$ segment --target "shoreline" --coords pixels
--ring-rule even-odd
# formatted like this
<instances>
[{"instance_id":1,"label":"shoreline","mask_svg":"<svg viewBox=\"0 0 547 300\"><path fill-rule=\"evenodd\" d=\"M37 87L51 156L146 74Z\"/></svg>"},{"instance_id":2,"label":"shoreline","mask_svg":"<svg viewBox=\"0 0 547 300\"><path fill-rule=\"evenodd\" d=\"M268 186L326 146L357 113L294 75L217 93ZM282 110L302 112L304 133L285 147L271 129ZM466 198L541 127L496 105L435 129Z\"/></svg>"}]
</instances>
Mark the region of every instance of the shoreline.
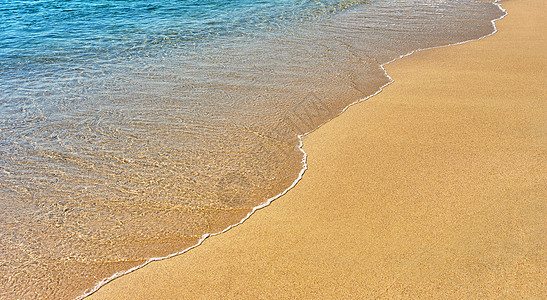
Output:
<instances>
[{"instance_id":1,"label":"shoreline","mask_svg":"<svg viewBox=\"0 0 547 300\"><path fill-rule=\"evenodd\" d=\"M313 141L311 146L305 145L302 147L302 136L300 136L300 148L303 153L303 168L299 175L298 179L292 184L289 188L279 195L270 199L265 203L261 205L256 207L250 212L248 216L243 219L240 223L232 225L224 230L218 233L211 234L207 234L203 236L199 243L178 253L170 255L164 258L155 258L151 259L142 266L140 266L125 272L122 274L117 274L110 278L106 280L107 282L113 279L112 284L108 284L103 287L109 287L108 291L104 292L102 291L107 289L100 288L97 293L93 294L91 298L95 297L102 298L106 298L113 297L117 298L123 295L127 295L128 290L140 290L140 292L143 292L148 288L142 287L141 280L148 281L154 281L155 277L154 278L150 278L143 274L146 269L148 273L152 272L153 273L160 269L167 267L165 266L161 267L161 263L167 265L168 263L171 265L178 263L173 261L176 259L179 261L184 261L185 264L190 264L192 265L201 260L192 260L195 258L188 258L186 253L183 257L177 255L187 252L192 249L195 250L190 253L194 253L200 251L205 244L209 245L214 243L213 247L220 247L230 245L233 243L225 240L230 238L219 234L222 233L234 235L249 235L248 232L254 230L243 226L237 226L237 232L232 234L232 233L236 226L245 222L247 223L248 218L253 214L262 208L267 206L271 206L273 200L277 200L274 203L281 202L286 198L285 194L297 193L299 192L293 192L294 189L298 189L300 184L299 182L302 178L302 174L306 171L307 167L306 159L308 154L302 148L309 148L317 147L317 143L314 147L313 145ZM312 135L308 136L309 133L304 134L303 138L307 140L310 139L310 140L315 138L314 134L315 135L319 135L318 131L325 131L322 127L327 127L337 126L332 124L335 119L337 123L344 122L346 121L339 121L343 112L349 109L348 108L352 107L356 104L363 102L366 100L370 101L373 96L373 100L377 103L382 101L377 98L385 93L379 94L387 86L394 82L392 78L388 73L384 67L385 66L394 62L398 62L400 65L400 58L404 58L412 54L423 53L423 50L432 50L444 48L450 46L460 45L479 40L492 35L497 32L497 27L494 22L506 16L506 12L503 16L495 20L492 20L492 24L494 24L494 31L487 35L477 39L454 44L439 46L431 48L421 49L417 50L401 56L393 60L381 65L390 80L390 82L380 88L379 91L374 94L363 99L361 99L347 106L342 112L342 113L319 128L312 131ZM218 241L215 239L210 241L207 237L221 235L217 238L223 237L223 239ZM174 256L178 257L153 264L148 264L151 262L173 257ZM86 296L95 292L95 290L103 286L104 282L102 282L97 288L81 297L86 297ZM254 220L262 217L256 217L251 220L256 221L252 223L268 223L263 220ZM262 214L268 214L268 210L259 212ZM115 283L121 282L122 278L124 282L117 284L117 287L113 287ZM260 259L257 259L252 261L260 264ZM496 2L495 4L502 9L505 13L505 10ZM134 288L129 288L127 284L129 282ZM291 211L285 211L282 215L288 214ZM314 207L305 208L299 207L303 209L307 210ZM170 293L168 295L173 296L178 294L176 293L174 294ZM167 274L163 273L164 279L166 275L168 277L170 276ZM363 110L363 107L360 105L358 109ZM203 252L209 251L209 249L204 249ZM388 87L391 89L394 89L398 87ZM196 295L205 295L200 293L196 293ZM510 1L511 4L518 1ZM138 293L134 295L146 295ZM245 295L253 295L251 292ZM397 78L397 82L402 79ZM299 185L295 187L296 183L299 183ZM222 274L215 274L219 276L222 276ZM148 292L148 296L153 295ZM201 247L195 249L198 245ZM305 177L303 182L307 182L306 181ZM318 159L318 157L314 157L314 159ZM246 248L244 244L242 248ZM391 69L391 64L388 68ZM293 200L298 198L290 197L294 199ZM277 212L278 217L280 212ZM156 266L155 269L151 267ZM306 174L306 178L309 176ZM275 215L275 213L269 215ZM221 290L216 292L222 292ZM389 73L392 74L391 70ZM427 87L430 88L435 88L433 87ZM154 294L157 296L159 294ZM322 157L323 160L325 157ZM350 160L349 158L346 160ZM128 277L132 276L132 278ZM196 255L200 256L199 254Z\"/></svg>"},{"instance_id":2,"label":"shoreline","mask_svg":"<svg viewBox=\"0 0 547 300\"><path fill-rule=\"evenodd\" d=\"M266 200L267 201L255 207L239 222L231 225L221 231L214 233L207 233L203 234L196 244L175 253L170 254L164 257L153 257L147 260L144 264L137 266L125 271L118 272L109 277L101 280L95 287L74 299L83 299L91 295L110 282L120 277L136 271L146 266L151 263L160 261L184 254L189 251L201 245L207 239L224 233L237 226L241 225L257 211L267 207L274 201L283 196L296 186L302 179L304 174L308 168L307 161L308 155L303 148L303 138L312 133L328 122L344 113L347 109L355 105L366 101L382 92L384 88L395 82L385 69L388 64L418 52L438 48L446 47L463 44L474 41L477 41L497 33L496 21L503 19L507 15L507 11L500 4L501 0L493 0L492 4L496 5L503 14L498 18L491 20L493 31L486 35L477 38L455 43L418 49L408 52L379 65L388 80L388 82L378 88L378 90L372 94L357 100L349 104L331 119L320 125L316 128L303 134L298 135L298 139L299 143L298 148L303 155L301 161L302 167L295 181L288 187L279 194Z\"/></svg>"}]
</instances>

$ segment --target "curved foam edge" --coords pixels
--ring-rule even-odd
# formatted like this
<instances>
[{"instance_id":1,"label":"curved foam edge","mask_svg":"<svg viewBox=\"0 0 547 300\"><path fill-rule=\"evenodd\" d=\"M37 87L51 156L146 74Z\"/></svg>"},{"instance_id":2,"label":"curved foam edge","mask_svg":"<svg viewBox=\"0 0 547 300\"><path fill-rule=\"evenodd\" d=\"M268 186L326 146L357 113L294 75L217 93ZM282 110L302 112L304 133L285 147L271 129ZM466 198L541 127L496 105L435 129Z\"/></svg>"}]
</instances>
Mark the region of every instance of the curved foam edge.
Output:
<instances>
[{"instance_id":1,"label":"curved foam edge","mask_svg":"<svg viewBox=\"0 0 547 300\"><path fill-rule=\"evenodd\" d=\"M253 215L256 211L268 206L275 200L286 194L290 190L301 180L305 172L308 168L307 161L307 154L303 149L303 137L315 131L324 124L328 122L327 121L316 128L306 133L298 135L299 144L298 149L302 152L303 156L301 161L302 167L296 180L287 188L279 194L269 199L262 204L255 207L238 223L231 225L220 232L203 234L196 244L181 251L164 257L156 257L148 259L145 263L125 271L118 272L111 276L102 280L93 288L87 291L83 294L75 298L75 300L84 299L97 291L103 286L117 278L142 268L152 262L159 261L183 254L201 245L207 238L221 234L243 223ZM477 41L492 35L498 32L495 22L505 17L509 13L498 3L502 0L496 0L491 2L498 7L503 13L503 15L490 21L494 30L490 33L478 38L450 44L418 49L408 52L380 65L385 75L389 80L386 84L382 85L376 92L364 98L356 100L348 105L338 114L329 120L329 121L344 113L349 107L367 100L383 91L383 89L394 82L392 78L387 72L384 67L386 65L397 60L421 51L463 44L474 41Z\"/></svg>"}]
</instances>

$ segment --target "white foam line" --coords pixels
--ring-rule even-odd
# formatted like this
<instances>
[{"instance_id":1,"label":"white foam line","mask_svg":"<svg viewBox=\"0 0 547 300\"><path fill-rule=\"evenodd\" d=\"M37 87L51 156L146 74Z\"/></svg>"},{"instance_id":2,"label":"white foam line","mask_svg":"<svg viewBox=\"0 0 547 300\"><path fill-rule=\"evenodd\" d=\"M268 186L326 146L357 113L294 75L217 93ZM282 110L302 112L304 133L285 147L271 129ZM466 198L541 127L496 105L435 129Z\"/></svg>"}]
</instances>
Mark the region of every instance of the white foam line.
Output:
<instances>
[{"instance_id":1,"label":"white foam line","mask_svg":"<svg viewBox=\"0 0 547 300\"><path fill-rule=\"evenodd\" d=\"M307 154L303 149L303 142L302 137L311 133L329 121L306 133L298 135L299 144L298 149L302 152L303 156L301 162L303 166L297 178L289 187L279 194L269 199L264 203L255 207L238 223L234 224L219 232L215 233L209 233L203 234L199 241L194 245L179 252L163 257L156 257L148 259L145 263L122 272L118 272L111 276L102 280L93 288L74 299L79 300L89 296L94 293L107 283L117 278L137 270L155 261L159 261L179 255L189 251L201 245L207 238L221 234L243 223L253 215L256 211L268 206L275 200L284 195L295 186L302 179L303 175L308 168L307 163ZM417 52L432 49L458 45L479 40L492 35L498 32L495 22L505 17L509 13L498 3L502 0L496 0L493 2L504 14L498 18L491 20L494 31L489 34L478 38L450 44L414 50L393 59L380 65L380 67L384 72L389 81L378 89L375 93L361 99L355 101L347 106L338 114L329 120L331 120L345 112L349 107L362 102L382 92L384 88L394 82L392 78L387 72L384 67L386 65L397 60Z\"/></svg>"}]
</instances>

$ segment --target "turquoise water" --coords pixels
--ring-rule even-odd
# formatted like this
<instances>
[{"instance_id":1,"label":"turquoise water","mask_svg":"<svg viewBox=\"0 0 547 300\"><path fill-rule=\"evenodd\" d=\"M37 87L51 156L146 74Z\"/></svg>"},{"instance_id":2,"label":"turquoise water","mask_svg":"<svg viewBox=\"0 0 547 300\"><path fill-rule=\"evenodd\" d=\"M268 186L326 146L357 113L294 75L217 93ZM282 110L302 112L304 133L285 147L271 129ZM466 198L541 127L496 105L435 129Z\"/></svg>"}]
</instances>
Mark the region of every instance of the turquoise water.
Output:
<instances>
[{"instance_id":1,"label":"turquoise water","mask_svg":"<svg viewBox=\"0 0 547 300\"><path fill-rule=\"evenodd\" d=\"M258 28L273 28L286 21L300 21L312 19L318 15L335 11L347 7L360 1L300 1L296 0L274 1L123 1L76 1L47 1L2 1L0 8L0 17L3 21L0 25L0 54L5 64L18 63L40 62L45 63L47 59L65 61L69 58L74 64L101 56L102 59L122 59L123 56L104 57L105 53L112 52L117 54L146 49L152 51L153 47L164 47L168 45L177 45L181 46L217 36L237 36ZM91 54L94 57L83 57Z\"/></svg>"},{"instance_id":2,"label":"turquoise water","mask_svg":"<svg viewBox=\"0 0 547 300\"><path fill-rule=\"evenodd\" d=\"M253 208L282 192L297 179L303 165L298 136L311 131L339 114L349 104L374 93L389 80L379 65L410 51L477 38L493 31L490 21L502 14L492 3L463 0L286 1L0 1L0 299L37 298L65 299L77 297L111 275L135 267L154 257L163 257L194 245L204 233L216 233L243 219Z\"/></svg>"}]
</instances>

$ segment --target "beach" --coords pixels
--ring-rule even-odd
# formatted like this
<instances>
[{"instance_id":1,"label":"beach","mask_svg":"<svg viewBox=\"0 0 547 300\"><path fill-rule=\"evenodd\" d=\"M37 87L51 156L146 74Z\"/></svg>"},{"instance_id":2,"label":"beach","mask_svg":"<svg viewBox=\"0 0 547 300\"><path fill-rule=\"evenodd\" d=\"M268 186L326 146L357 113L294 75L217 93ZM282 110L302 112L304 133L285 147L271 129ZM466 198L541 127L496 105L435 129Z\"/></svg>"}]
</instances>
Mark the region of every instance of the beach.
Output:
<instances>
[{"instance_id":1,"label":"beach","mask_svg":"<svg viewBox=\"0 0 547 300\"><path fill-rule=\"evenodd\" d=\"M315 298L543 298L547 294L545 270L546 160L547 131L546 86L547 47L545 29L545 2L541 0L510 0L501 3L509 15L495 23L499 32L478 41L421 51L384 66L394 81L379 94L350 108L344 113L303 138L303 149L308 155L308 169L299 183L285 195L258 211L243 223L222 234L209 238L201 245L179 256L156 262L114 280L97 291L88 299L116 299Z\"/></svg>"}]
</instances>

